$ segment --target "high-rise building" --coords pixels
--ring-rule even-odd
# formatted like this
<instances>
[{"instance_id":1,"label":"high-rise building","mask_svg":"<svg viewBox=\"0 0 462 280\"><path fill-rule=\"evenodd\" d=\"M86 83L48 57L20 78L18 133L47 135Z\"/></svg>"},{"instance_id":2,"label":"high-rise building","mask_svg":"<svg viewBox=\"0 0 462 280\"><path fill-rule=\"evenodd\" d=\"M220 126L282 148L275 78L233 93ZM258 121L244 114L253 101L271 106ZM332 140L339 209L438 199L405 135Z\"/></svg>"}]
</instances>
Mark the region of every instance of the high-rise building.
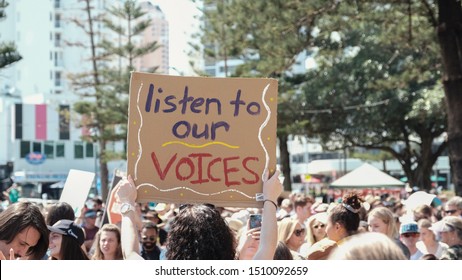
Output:
<instances>
[{"instance_id":1,"label":"high-rise building","mask_svg":"<svg viewBox=\"0 0 462 280\"><path fill-rule=\"evenodd\" d=\"M92 70L88 35L76 24L76 20L86 25L85 1L75 0L14 0L9 2L6 12L6 19L0 22L0 42L14 41L23 59L6 68L0 70L0 166L12 161L14 168L15 179L21 183L41 186L43 192L52 184L66 179L69 168L97 172L97 144L83 141L82 136L93 133L84 127L79 127L81 116L73 111L73 105L76 101L81 100L82 96L77 95L69 79L69 75ZM159 66L162 71L166 73L168 68L168 25L160 9L147 4L148 16L153 17L152 26L141 36L134 39L141 43L150 40L159 40L162 48L138 61L137 70L143 71L145 67ZM118 1L91 0L92 12L96 15ZM94 25L97 43L107 31L100 21Z\"/></svg>"},{"instance_id":2,"label":"high-rise building","mask_svg":"<svg viewBox=\"0 0 462 280\"><path fill-rule=\"evenodd\" d=\"M147 72L152 72L152 67L157 67L156 73L168 74L169 70L169 26L164 13L162 11L158 5L154 5L149 2L142 2L141 4L142 10L147 14L144 16L151 20L151 26L144 31L140 37L138 43L141 46L147 43L155 41L158 43L159 47L156 51L135 60L135 67L138 71Z\"/></svg>"}]
</instances>

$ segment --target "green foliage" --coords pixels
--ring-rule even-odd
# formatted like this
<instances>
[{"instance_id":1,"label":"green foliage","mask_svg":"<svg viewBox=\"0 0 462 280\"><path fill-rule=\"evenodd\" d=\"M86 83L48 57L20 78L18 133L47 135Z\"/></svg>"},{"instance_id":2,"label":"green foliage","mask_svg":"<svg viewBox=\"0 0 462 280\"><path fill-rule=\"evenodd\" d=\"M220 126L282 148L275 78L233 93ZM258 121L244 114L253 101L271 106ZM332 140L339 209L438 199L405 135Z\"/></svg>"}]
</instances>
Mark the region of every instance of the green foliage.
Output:
<instances>
[{"instance_id":1,"label":"green foliage","mask_svg":"<svg viewBox=\"0 0 462 280\"><path fill-rule=\"evenodd\" d=\"M15 45L13 42L3 42L5 43L0 43L0 69L4 68L22 59L21 55L17 52ZM4 19L6 16L5 10L8 5L9 5L7 1L5 0L0 0L0 20Z\"/></svg>"},{"instance_id":2,"label":"green foliage","mask_svg":"<svg viewBox=\"0 0 462 280\"><path fill-rule=\"evenodd\" d=\"M400 161L407 176L413 178L412 183L425 184L423 176L430 175L428 171L447 145L444 141L433 153L431 144L446 131L446 117L443 92L440 82L440 69L438 51L435 36L428 27L425 18L416 13L410 19L413 25L412 37L408 25L399 20L406 17L399 5L385 5L362 3L362 7L366 12L359 12L356 8L342 5L339 11L340 15L325 16L318 26L320 31L314 42L319 51L317 57L318 68L307 75L309 81L304 89L307 105L306 110L312 113L309 130L319 135L323 142L335 147L354 146L387 151Z\"/></svg>"},{"instance_id":3,"label":"green foliage","mask_svg":"<svg viewBox=\"0 0 462 280\"><path fill-rule=\"evenodd\" d=\"M111 7L107 16L97 15L92 15L88 22L96 26L96 22L102 22L111 32L108 36L123 38L120 44L116 45L108 40L104 40L99 44L95 44L91 47L95 49L90 60L94 64L91 72L73 74L71 77L77 92L84 96L90 96L94 101L83 100L74 104L74 110L80 114L87 116L85 125L95 129L96 133L92 137L94 142L122 141L126 140L126 127L128 116L128 99L130 72L134 67L132 63L134 59L152 52L158 48L157 42L150 42L143 46L135 46L133 41L135 36L139 35L150 26L151 21L142 17L146 14L141 11L141 7L137 5L135 1L125 1L121 7ZM112 66L111 61L118 57L125 59L123 68ZM93 35L88 25L86 32L89 36ZM90 0L87 6L83 9L90 9ZM94 37L88 41L96 41ZM85 26L83 23L78 26Z\"/></svg>"},{"instance_id":4,"label":"green foliage","mask_svg":"<svg viewBox=\"0 0 462 280\"><path fill-rule=\"evenodd\" d=\"M22 57L16 50L15 44L13 42L9 42L7 43L0 43L0 69L4 68L22 59Z\"/></svg>"},{"instance_id":5,"label":"green foliage","mask_svg":"<svg viewBox=\"0 0 462 280\"><path fill-rule=\"evenodd\" d=\"M113 32L114 36L119 38L120 42L116 45L113 41L107 40L103 40L102 47L108 54L112 54L126 60L128 67L128 71L135 70L133 64L134 59L145 55L155 51L159 46L156 41L148 42L141 46L135 46L134 37L139 35L151 26L151 20L144 17L146 13L144 13L139 5L134 0L126 0L121 7L114 6L108 9L108 15L103 20L106 27ZM157 68L154 66L152 72Z\"/></svg>"},{"instance_id":6,"label":"green foliage","mask_svg":"<svg viewBox=\"0 0 462 280\"><path fill-rule=\"evenodd\" d=\"M425 177L439 154L445 149L446 141L433 152L431 144L446 130L446 117L441 84L441 66L436 35L432 26L436 20L431 16L435 11L435 3L423 1L280 1L276 0L260 1L212 1L205 1L207 23L203 31L203 42L213 42L219 45L207 50L210 55L223 59L223 48L235 51L235 56L244 60L244 64L236 72L237 76L279 77L278 135L305 133L310 137L317 136L330 148L342 148L346 146L356 146L386 151L399 159L407 176L416 180ZM286 71L294 64L296 56L304 51L313 53L318 67L302 76L287 75ZM217 7L208 9L207 4Z\"/></svg>"}]
</instances>

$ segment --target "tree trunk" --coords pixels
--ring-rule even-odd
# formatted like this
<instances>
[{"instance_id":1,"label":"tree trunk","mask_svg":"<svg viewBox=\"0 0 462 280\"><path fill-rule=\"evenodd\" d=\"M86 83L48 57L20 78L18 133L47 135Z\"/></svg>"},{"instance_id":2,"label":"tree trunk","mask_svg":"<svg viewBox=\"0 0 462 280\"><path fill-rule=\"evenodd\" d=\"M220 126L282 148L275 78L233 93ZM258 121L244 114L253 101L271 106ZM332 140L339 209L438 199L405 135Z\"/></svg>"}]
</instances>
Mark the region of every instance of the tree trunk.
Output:
<instances>
[{"instance_id":1,"label":"tree trunk","mask_svg":"<svg viewBox=\"0 0 462 280\"><path fill-rule=\"evenodd\" d=\"M460 0L438 0L439 18L438 27L437 29L443 64L444 69L443 80L448 119L448 141L449 155L452 171L452 177L455 189L456 195L462 196L462 100L462 9Z\"/></svg>"},{"instance_id":2,"label":"tree trunk","mask_svg":"<svg viewBox=\"0 0 462 280\"><path fill-rule=\"evenodd\" d=\"M431 175L434 163L439 155L433 154L432 147L433 142L434 138L430 135L425 132L426 135L422 135L425 133L420 133L421 142L420 149L421 147L420 156L418 160L417 174L416 181L418 187L422 190L428 192L432 189L431 182Z\"/></svg>"},{"instance_id":3,"label":"tree trunk","mask_svg":"<svg viewBox=\"0 0 462 280\"><path fill-rule=\"evenodd\" d=\"M417 170L415 170L415 183L417 187L421 190L428 192L430 192L431 188L432 188L431 183L431 179L432 165L429 164L425 162L421 164Z\"/></svg>"},{"instance_id":4,"label":"tree trunk","mask_svg":"<svg viewBox=\"0 0 462 280\"><path fill-rule=\"evenodd\" d=\"M100 160L99 164L100 168L99 173L101 185L102 199L103 201L107 201L108 193L108 168L105 154L106 150L106 144L104 141L100 140L99 145L100 143L100 155L99 153Z\"/></svg>"},{"instance_id":5,"label":"tree trunk","mask_svg":"<svg viewBox=\"0 0 462 280\"><path fill-rule=\"evenodd\" d=\"M102 199L103 201L107 201L108 191L108 168L107 163L100 160L100 179L101 183Z\"/></svg>"},{"instance_id":6,"label":"tree trunk","mask_svg":"<svg viewBox=\"0 0 462 280\"><path fill-rule=\"evenodd\" d=\"M280 134L279 136L278 134L279 142L280 158L280 162L282 170L282 174L283 174L285 178L284 183L284 190L286 191L290 191L292 190L291 185L291 180L290 159L290 155L288 149L287 140L288 142L288 135L286 134Z\"/></svg>"}]
</instances>

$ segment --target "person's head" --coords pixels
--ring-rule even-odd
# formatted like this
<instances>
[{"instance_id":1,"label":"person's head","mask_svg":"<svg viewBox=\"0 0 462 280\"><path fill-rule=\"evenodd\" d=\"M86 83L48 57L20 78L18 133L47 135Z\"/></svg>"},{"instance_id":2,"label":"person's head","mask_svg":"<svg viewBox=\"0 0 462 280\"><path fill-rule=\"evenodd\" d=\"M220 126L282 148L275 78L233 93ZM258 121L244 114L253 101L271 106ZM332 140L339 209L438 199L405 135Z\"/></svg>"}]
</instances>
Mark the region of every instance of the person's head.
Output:
<instances>
[{"instance_id":1,"label":"person's head","mask_svg":"<svg viewBox=\"0 0 462 280\"><path fill-rule=\"evenodd\" d=\"M149 222L144 224L142 229L141 232L141 243L144 250L149 252L155 249L156 245L157 245L158 235L158 228L155 223L151 222Z\"/></svg>"},{"instance_id":2,"label":"person's head","mask_svg":"<svg viewBox=\"0 0 462 280\"><path fill-rule=\"evenodd\" d=\"M273 259L276 260L293 260L293 257L290 250L284 242L280 241L279 241L277 245L275 253Z\"/></svg>"},{"instance_id":3,"label":"person's head","mask_svg":"<svg viewBox=\"0 0 462 280\"><path fill-rule=\"evenodd\" d=\"M392 211L385 207L379 207L372 209L368 216L368 221L369 231L374 232L378 232L386 235L391 238L395 238L397 233L397 229L395 223L395 219Z\"/></svg>"},{"instance_id":4,"label":"person's head","mask_svg":"<svg viewBox=\"0 0 462 280\"><path fill-rule=\"evenodd\" d=\"M447 202L444 207L444 212L446 216L455 216L459 217L462 216L462 197L456 196L447 201Z\"/></svg>"},{"instance_id":5,"label":"person's head","mask_svg":"<svg viewBox=\"0 0 462 280\"><path fill-rule=\"evenodd\" d=\"M307 230L306 241L311 245L317 242L326 237L327 213L323 212L324 213L319 213L312 216L308 219L307 224Z\"/></svg>"},{"instance_id":6,"label":"person's head","mask_svg":"<svg viewBox=\"0 0 462 280\"><path fill-rule=\"evenodd\" d=\"M306 230L303 224L302 224L297 220L289 218L286 218L278 222L278 241L284 242L290 250L297 251L299 250L301 246L305 241Z\"/></svg>"},{"instance_id":7,"label":"person's head","mask_svg":"<svg viewBox=\"0 0 462 280\"><path fill-rule=\"evenodd\" d=\"M431 229L430 231L430 228L432 224L428 219L422 219L418 221L418 225L420 233L420 239L426 244L431 243L429 242L434 242L436 239L435 235Z\"/></svg>"},{"instance_id":8,"label":"person's head","mask_svg":"<svg viewBox=\"0 0 462 280\"><path fill-rule=\"evenodd\" d=\"M281 203L280 208L284 210L288 213L290 213L292 210L292 203L290 199L288 198L284 198L286 199L283 199Z\"/></svg>"},{"instance_id":9,"label":"person's head","mask_svg":"<svg viewBox=\"0 0 462 280\"><path fill-rule=\"evenodd\" d=\"M414 220L417 222L422 219L431 219L431 218L433 215L433 211L432 207L428 205L423 204L416 207L413 212L414 212Z\"/></svg>"},{"instance_id":10,"label":"person's head","mask_svg":"<svg viewBox=\"0 0 462 280\"><path fill-rule=\"evenodd\" d=\"M86 210L88 211L84 214L84 223L85 227L89 229L93 229L96 225L97 212L95 210L91 209L90 210Z\"/></svg>"},{"instance_id":11,"label":"person's head","mask_svg":"<svg viewBox=\"0 0 462 280\"><path fill-rule=\"evenodd\" d=\"M157 225L162 223L163 221L159 216L159 214L155 211L148 211L143 217L144 219L149 221Z\"/></svg>"},{"instance_id":12,"label":"person's head","mask_svg":"<svg viewBox=\"0 0 462 280\"><path fill-rule=\"evenodd\" d=\"M441 227L439 231L440 233L442 243L443 242L450 246L458 245L462 245L462 218L453 216L446 216L441 222Z\"/></svg>"},{"instance_id":13,"label":"person's head","mask_svg":"<svg viewBox=\"0 0 462 280\"><path fill-rule=\"evenodd\" d=\"M112 224L105 224L97 233L95 237L95 251L91 259L98 260L111 260L109 259L118 260L123 259L122 251L121 246L121 236L120 229L116 225Z\"/></svg>"},{"instance_id":14,"label":"person's head","mask_svg":"<svg viewBox=\"0 0 462 280\"><path fill-rule=\"evenodd\" d=\"M438 260L438 258L433 254L427 254L423 255L423 256L418 259L420 260Z\"/></svg>"},{"instance_id":15,"label":"person's head","mask_svg":"<svg viewBox=\"0 0 462 280\"><path fill-rule=\"evenodd\" d=\"M298 220L304 222L311 216L311 207L313 204L313 199L310 197L302 194L297 196L296 196L293 204L295 213L296 213Z\"/></svg>"},{"instance_id":16,"label":"person's head","mask_svg":"<svg viewBox=\"0 0 462 280\"><path fill-rule=\"evenodd\" d=\"M103 208L103 203L102 199L98 198L93 198L94 205L94 209L97 211Z\"/></svg>"},{"instance_id":17,"label":"person's head","mask_svg":"<svg viewBox=\"0 0 462 280\"><path fill-rule=\"evenodd\" d=\"M239 219L235 219L230 217L226 217L225 220L228 225L228 227L232 230L237 240L238 238L239 232L240 232L244 225Z\"/></svg>"},{"instance_id":18,"label":"person's head","mask_svg":"<svg viewBox=\"0 0 462 280\"><path fill-rule=\"evenodd\" d=\"M75 220L75 214L73 209L71 205L65 202L59 202L59 203L52 205L48 210L46 217L46 224L51 226L61 219L74 220Z\"/></svg>"},{"instance_id":19,"label":"person's head","mask_svg":"<svg viewBox=\"0 0 462 280\"><path fill-rule=\"evenodd\" d=\"M40 259L45 255L48 245L48 230L43 216L38 206L35 205L30 202L18 202L9 206L7 209L0 213L0 251L7 257L10 253L10 248L13 248L16 258Z\"/></svg>"},{"instance_id":20,"label":"person's head","mask_svg":"<svg viewBox=\"0 0 462 280\"><path fill-rule=\"evenodd\" d=\"M412 221L407 221L409 222L404 222L401 224L400 231L400 238L403 243L411 250L411 249L415 248L416 244L419 240L420 236L419 228L417 223Z\"/></svg>"},{"instance_id":21,"label":"person's head","mask_svg":"<svg viewBox=\"0 0 462 280\"><path fill-rule=\"evenodd\" d=\"M172 222L167 241L167 251L166 256L168 260L227 260L235 258L235 240L234 235L218 211L211 205L200 204L202 205L185 205L181 207L179 212Z\"/></svg>"},{"instance_id":22,"label":"person's head","mask_svg":"<svg viewBox=\"0 0 462 280\"><path fill-rule=\"evenodd\" d=\"M368 229L368 223L366 221L362 220L360 220L359 226L357 232L358 233L362 233L370 231Z\"/></svg>"},{"instance_id":23,"label":"person's head","mask_svg":"<svg viewBox=\"0 0 462 280\"><path fill-rule=\"evenodd\" d=\"M365 232L353 236L340 246L335 249L334 250L329 257L330 260L405 260L407 259L397 244L391 239L382 233L374 232Z\"/></svg>"},{"instance_id":24,"label":"person's head","mask_svg":"<svg viewBox=\"0 0 462 280\"><path fill-rule=\"evenodd\" d=\"M81 227L77 225L71 220L66 220L64 219L57 222L52 226L47 226L50 232L49 243L49 249L50 255L52 259L63 260L88 260L86 253L82 250L81 246L83 245L85 237L84 231Z\"/></svg>"},{"instance_id":25,"label":"person's head","mask_svg":"<svg viewBox=\"0 0 462 280\"><path fill-rule=\"evenodd\" d=\"M329 213L326 230L327 236L332 240L337 242L346 237L355 234L359 226L360 218L358 213L359 213L361 206L362 199L355 193L349 193L343 197L343 202L333 207Z\"/></svg>"}]
</instances>

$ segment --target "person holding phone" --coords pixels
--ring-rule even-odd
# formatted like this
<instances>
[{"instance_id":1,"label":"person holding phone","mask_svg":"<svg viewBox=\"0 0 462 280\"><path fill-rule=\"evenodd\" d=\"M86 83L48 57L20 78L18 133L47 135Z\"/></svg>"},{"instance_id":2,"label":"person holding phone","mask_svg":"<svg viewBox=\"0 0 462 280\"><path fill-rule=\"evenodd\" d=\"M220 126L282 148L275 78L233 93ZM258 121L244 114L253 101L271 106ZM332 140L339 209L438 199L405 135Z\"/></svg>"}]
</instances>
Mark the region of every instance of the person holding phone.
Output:
<instances>
[{"instance_id":1,"label":"person holding phone","mask_svg":"<svg viewBox=\"0 0 462 280\"><path fill-rule=\"evenodd\" d=\"M250 214L248 220L246 229L241 235L237 249L237 258L240 260L252 260L257 251L260 243L260 235L262 222L262 218L261 214Z\"/></svg>"},{"instance_id":2,"label":"person holding phone","mask_svg":"<svg viewBox=\"0 0 462 280\"><path fill-rule=\"evenodd\" d=\"M194 259L198 260L221 259L236 259L235 246L236 241L232 232L218 211L210 205L204 204L197 205L187 205L179 211L172 223L167 242L167 250L166 257L170 260L181 260ZM282 185L278 178L279 170L270 178L267 169L264 174L263 192L264 200L262 214L262 225L260 235L260 243L253 259L264 260L273 259L277 244L276 230L277 226L276 215L277 206L276 201L282 190ZM122 223L122 247L126 259L142 259L139 253L139 247L134 208L137 194L134 182L130 176L122 179L118 184L116 196L121 205Z\"/></svg>"},{"instance_id":3,"label":"person holding phone","mask_svg":"<svg viewBox=\"0 0 462 280\"><path fill-rule=\"evenodd\" d=\"M261 227L262 218L261 214L251 214L249 217L249 227L250 229L257 228Z\"/></svg>"}]
</instances>

